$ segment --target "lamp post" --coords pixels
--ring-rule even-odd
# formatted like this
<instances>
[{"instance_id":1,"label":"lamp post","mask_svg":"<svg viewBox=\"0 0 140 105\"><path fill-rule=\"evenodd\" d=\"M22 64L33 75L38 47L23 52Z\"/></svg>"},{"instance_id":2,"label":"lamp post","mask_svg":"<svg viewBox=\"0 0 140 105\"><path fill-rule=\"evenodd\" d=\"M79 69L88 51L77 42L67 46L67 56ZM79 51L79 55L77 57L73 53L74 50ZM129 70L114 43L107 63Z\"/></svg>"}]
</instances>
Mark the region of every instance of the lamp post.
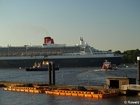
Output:
<instances>
[{"instance_id":1,"label":"lamp post","mask_svg":"<svg viewBox=\"0 0 140 105\"><path fill-rule=\"evenodd\" d=\"M140 86L140 56L137 56L137 60L138 70L138 83Z\"/></svg>"}]
</instances>

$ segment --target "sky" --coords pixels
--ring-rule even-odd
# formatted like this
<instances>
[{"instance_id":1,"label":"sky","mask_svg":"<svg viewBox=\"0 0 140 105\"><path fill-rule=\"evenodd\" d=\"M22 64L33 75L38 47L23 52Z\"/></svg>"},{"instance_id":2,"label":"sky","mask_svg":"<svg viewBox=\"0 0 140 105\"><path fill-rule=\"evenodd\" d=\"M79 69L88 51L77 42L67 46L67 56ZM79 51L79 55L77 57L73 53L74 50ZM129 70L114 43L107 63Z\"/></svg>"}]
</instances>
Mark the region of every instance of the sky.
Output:
<instances>
[{"instance_id":1,"label":"sky","mask_svg":"<svg viewBox=\"0 0 140 105\"><path fill-rule=\"evenodd\" d=\"M83 37L86 42L91 46L97 49L102 50L107 50L111 49L113 51L119 50L121 51L137 49L140 49L140 0L0 0L0 46L6 46L10 45L13 46L36 45L42 45L44 42L44 37L51 36L56 44L65 44L70 46L72 45L79 44L80 37Z\"/></svg>"}]
</instances>

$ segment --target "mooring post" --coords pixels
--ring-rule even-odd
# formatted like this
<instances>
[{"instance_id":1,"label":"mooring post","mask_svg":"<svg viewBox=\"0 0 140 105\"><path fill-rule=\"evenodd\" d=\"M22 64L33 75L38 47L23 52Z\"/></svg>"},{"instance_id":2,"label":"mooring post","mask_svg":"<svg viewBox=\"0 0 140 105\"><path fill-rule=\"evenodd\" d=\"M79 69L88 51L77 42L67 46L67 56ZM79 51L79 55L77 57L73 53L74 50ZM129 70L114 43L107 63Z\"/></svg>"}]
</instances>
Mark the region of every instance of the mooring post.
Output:
<instances>
[{"instance_id":1,"label":"mooring post","mask_svg":"<svg viewBox=\"0 0 140 105\"><path fill-rule=\"evenodd\" d=\"M49 85L52 85L52 80L51 77L52 79L51 75L52 67L51 68L51 63L49 62L48 66L49 78Z\"/></svg>"},{"instance_id":2,"label":"mooring post","mask_svg":"<svg viewBox=\"0 0 140 105\"><path fill-rule=\"evenodd\" d=\"M138 83L140 86L140 56L137 56L137 60L138 70Z\"/></svg>"},{"instance_id":3,"label":"mooring post","mask_svg":"<svg viewBox=\"0 0 140 105\"><path fill-rule=\"evenodd\" d=\"M52 84L55 85L55 66L54 62L51 62L52 66L51 64L52 68L52 77L53 81L52 79Z\"/></svg>"}]
</instances>

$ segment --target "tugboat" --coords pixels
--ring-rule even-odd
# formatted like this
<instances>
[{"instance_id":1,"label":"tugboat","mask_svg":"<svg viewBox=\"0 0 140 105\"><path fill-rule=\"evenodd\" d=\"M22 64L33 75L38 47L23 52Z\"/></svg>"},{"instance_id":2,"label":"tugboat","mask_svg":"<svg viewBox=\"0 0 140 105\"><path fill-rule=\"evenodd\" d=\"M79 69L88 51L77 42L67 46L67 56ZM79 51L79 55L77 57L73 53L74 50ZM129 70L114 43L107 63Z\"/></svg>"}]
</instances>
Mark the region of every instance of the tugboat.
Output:
<instances>
[{"instance_id":1,"label":"tugboat","mask_svg":"<svg viewBox=\"0 0 140 105\"><path fill-rule=\"evenodd\" d=\"M102 70L113 70L111 69L116 70L117 70L117 68L116 64L110 64L112 63L106 60L105 61L104 63L103 61Z\"/></svg>"},{"instance_id":2,"label":"tugboat","mask_svg":"<svg viewBox=\"0 0 140 105\"><path fill-rule=\"evenodd\" d=\"M42 63L35 62L33 66L34 67L30 67L26 68L26 71L48 71L48 65L49 63L45 58ZM59 70L59 65L55 65L55 70Z\"/></svg>"},{"instance_id":3,"label":"tugboat","mask_svg":"<svg viewBox=\"0 0 140 105\"><path fill-rule=\"evenodd\" d=\"M103 62L102 70L107 70L112 69L111 62L110 62L106 60L105 60L104 64Z\"/></svg>"}]
</instances>

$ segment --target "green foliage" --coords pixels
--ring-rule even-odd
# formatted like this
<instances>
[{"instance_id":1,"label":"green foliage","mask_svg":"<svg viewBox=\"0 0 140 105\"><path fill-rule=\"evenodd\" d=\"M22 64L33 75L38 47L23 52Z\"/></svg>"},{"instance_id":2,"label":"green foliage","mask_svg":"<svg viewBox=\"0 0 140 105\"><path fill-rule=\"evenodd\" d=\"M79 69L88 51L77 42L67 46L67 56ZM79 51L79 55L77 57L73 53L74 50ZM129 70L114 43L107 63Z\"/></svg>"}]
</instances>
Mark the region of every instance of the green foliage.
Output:
<instances>
[{"instance_id":1,"label":"green foliage","mask_svg":"<svg viewBox=\"0 0 140 105\"><path fill-rule=\"evenodd\" d=\"M122 54L121 51L118 50L113 53L117 54Z\"/></svg>"},{"instance_id":2,"label":"green foliage","mask_svg":"<svg viewBox=\"0 0 140 105\"><path fill-rule=\"evenodd\" d=\"M120 50L113 52L116 54L121 54L123 55L122 59L122 63L133 63L137 62L137 57L140 53L140 50L138 49L134 50L130 50L124 51L122 54L121 51L118 51Z\"/></svg>"}]
</instances>

